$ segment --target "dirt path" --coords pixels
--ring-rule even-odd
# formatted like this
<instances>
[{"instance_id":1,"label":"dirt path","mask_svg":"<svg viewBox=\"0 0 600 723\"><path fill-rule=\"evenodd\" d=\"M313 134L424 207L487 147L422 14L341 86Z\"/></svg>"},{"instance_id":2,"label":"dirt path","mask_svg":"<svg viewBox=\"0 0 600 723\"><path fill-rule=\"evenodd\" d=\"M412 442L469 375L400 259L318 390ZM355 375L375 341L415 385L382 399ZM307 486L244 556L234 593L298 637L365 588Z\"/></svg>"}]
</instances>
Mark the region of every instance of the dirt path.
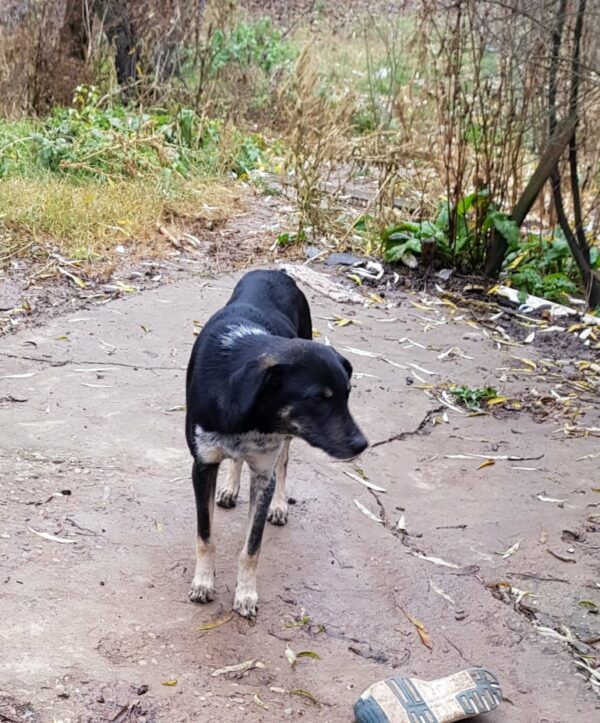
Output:
<instances>
[{"instance_id":1,"label":"dirt path","mask_svg":"<svg viewBox=\"0 0 600 723\"><path fill-rule=\"evenodd\" d=\"M436 677L472 664L487 666L499 676L507 701L487 722L591 723L599 718L600 698L591 690L577 650L594 668L600 629L592 604L600 604L600 506L597 438L565 436L562 403L551 396L552 375L544 385L534 350L496 345L460 313L449 319L446 306L428 305L415 295L405 295L396 309L337 304L307 289L317 329L351 359L356 371L353 411L373 444L414 429L419 431L368 449L359 465L372 482L387 491L376 496L344 472L358 473L351 465L336 463L300 442L292 446L289 493L296 501L286 528L267 527L259 576L260 612L255 626L235 617L210 630L198 627L228 617L247 510L247 488L243 486L239 508L215 512L218 550L217 599L205 607L186 601L193 565L194 515L188 455L183 436L184 370L193 340L194 320L202 322L225 301L236 277L197 277L60 317L1 341L0 374L0 721L276 721L299 718L310 721L350 721L352 703L364 687L392 673ZM510 398L530 400L537 417L522 409L472 417L441 405L429 385L447 381L476 386L494 385ZM243 675L212 675L217 668L251 660L259 665ZM544 628L560 630L562 624L572 630L574 645L542 635ZM320 659L302 657L292 669L285 648L318 652ZM423 622L433 647L425 647L408 615ZM337 314L358 322L338 327L324 319ZM600 426L590 410L575 423ZM363 514L355 499L385 521L381 524ZM518 460L496 459L479 468L486 457L516 456ZM464 353L439 357L452 346ZM58 536L62 542L40 537L36 532Z\"/></svg>"}]
</instances>

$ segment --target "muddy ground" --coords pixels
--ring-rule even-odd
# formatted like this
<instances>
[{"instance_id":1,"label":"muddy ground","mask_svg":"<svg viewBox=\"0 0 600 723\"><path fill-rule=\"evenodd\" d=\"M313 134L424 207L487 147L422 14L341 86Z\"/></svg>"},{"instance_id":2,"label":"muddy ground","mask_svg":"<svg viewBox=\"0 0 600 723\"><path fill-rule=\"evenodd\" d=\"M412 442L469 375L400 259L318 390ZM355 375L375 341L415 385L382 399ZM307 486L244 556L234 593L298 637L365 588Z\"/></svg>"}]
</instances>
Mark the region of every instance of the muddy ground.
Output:
<instances>
[{"instance_id":1,"label":"muddy ground","mask_svg":"<svg viewBox=\"0 0 600 723\"><path fill-rule=\"evenodd\" d=\"M118 298L59 313L0 340L0 721L276 721L299 718L309 721L351 721L354 700L366 686L388 675L442 676L470 665L485 665L499 676L506 700L487 722L592 723L600 718L600 699L588 681L599 652L600 514L597 395L574 363L545 362L533 346L500 343L468 314L421 293L399 291L392 303L340 304L306 287L320 341L330 341L352 361L356 373L351 406L373 445L355 465L335 462L300 441L292 445L288 492L295 502L286 528L267 528L259 572L260 611L255 624L230 615L237 558L244 534L248 491L244 484L237 509L216 511L217 598L203 607L186 599L194 565L194 507L183 428L185 368L196 330L227 298L239 273L209 276L200 263L179 279ZM491 385L508 398L476 416L448 406L440 385L451 382L476 387ZM256 666L244 673L214 674L219 668L251 660ZM320 658L302 657L291 667L285 649L316 652ZM372 493L355 478L363 475L386 492ZM367 508L379 521L367 516L355 502Z\"/></svg>"}]
</instances>

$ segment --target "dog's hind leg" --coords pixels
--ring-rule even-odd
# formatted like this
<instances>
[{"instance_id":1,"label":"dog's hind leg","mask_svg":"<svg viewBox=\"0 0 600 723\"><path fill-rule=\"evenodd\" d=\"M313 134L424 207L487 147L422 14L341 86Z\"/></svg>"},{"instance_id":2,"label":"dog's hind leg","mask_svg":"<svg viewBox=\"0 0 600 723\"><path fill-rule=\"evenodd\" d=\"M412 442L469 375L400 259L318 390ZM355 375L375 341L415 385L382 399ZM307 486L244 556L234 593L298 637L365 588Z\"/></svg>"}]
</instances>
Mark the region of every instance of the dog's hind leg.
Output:
<instances>
[{"instance_id":1,"label":"dog's hind leg","mask_svg":"<svg viewBox=\"0 0 600 723\"><path fill-rule=\"evenodd\" d=\"M205 603L213 599L215 586L215 547L211 537L216 482L219 464L205 464L199 461L195 461L192 470L192 478L195 496L197 516L196 567L189 596L192 601Z\"/></svg>"},{"instance_id":2,"label":"dog's hind leg","mask_svg":"<svg viewBox=\"0 0 600 723\"><path fill-rule=\"evenodd\" d=\"M257 584L257 569L263 533L267 518L268 511L276 484L274 468L276 463L279 450L248 461L251 472L249 522L245 544L239 559L237 581L234 604L234 610L244 617L251 618L256 616L258 603Z\"/></svg>"},{"instance_id":3,"label":"dog's hind leg","mask_svg":"<svg viewBox=\"0 0 600 723\"><path fill-rule=\"evenodd\" d=\"M268 520L275 525L285 525L288 517L288 506L285 488L291 438L287 437L284 441L275 467L275 473L276 483L273 497L268 514Z\"/></svg>"},{"instance_id":4,"label":"dog's hind leg","mask_svg":"<svg viewBox=\"0 0 600 723\"><path fill-rule=\"evenodd\" d=\"M240 487L240 482L243 460L241 459L235 459L228 462L227 469L227 474L224 481L219 484L216 496L216 503L220 506L226 508L230 508L236 505Z\"/></svg>"}]
</instances>

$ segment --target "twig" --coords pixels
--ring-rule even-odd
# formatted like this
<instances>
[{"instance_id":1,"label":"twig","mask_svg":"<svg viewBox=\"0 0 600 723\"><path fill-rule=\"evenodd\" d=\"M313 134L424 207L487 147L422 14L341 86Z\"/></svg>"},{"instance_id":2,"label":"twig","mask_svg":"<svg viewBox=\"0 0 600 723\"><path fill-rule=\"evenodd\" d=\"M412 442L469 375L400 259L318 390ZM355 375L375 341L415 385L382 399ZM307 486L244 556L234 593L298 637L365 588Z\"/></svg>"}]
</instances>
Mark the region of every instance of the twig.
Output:
<instances>
[{"instance_id":1,"label":"twig","mask_svg":"<svg viewBox=\"0 0 600 723\"><path fill-rule=\"evenodd\" d=\"M431 420L436 415L444 411L444 406L439 406L427 412L424 417L415 430L411 431L404 431L372 444L371 449L394 441L403 440L408 437L418 435L428 434L430 432L424 432L425 428Z\"/></svg>"}]
</instances>

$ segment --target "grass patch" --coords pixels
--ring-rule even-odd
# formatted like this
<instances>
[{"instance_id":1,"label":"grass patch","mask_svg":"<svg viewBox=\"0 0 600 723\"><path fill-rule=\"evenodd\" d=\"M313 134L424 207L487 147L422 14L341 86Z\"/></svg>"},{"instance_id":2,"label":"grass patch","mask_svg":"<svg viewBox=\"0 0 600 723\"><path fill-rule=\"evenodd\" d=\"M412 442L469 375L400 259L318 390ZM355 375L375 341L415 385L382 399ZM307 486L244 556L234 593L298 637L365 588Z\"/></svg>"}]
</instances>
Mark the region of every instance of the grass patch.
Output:
<instances>
[{"instance_id":1,"label":"grass patch","mask_svg":"<svg viewBox=\"0 0 600 723\"><path fill-rule=\"evenodd\" d=\"M28 242L34 242L42 248L47 245L71 258L89 261L110 256L117 245L130 245L147 248L147 244L158 237L157 224L174 218L182 226L201 220L221 220L227 218L239 204L239 193L232 183L180 180L171 184L167 192L160 183L149 179L132 179L109 183L44 174L37 177L13 177L0 181L0 220L6 232L0 237L0 258L6 258Z\"/></svg>"},{"instance_id":2,"label":"grass patch","mask_svg":"<svg viewBox=\"0 0 600 723\"><path fill-rule=\"evenodd\" d=\"M140 110L121 106L101 107L94 88L79 88L75 108L56 108L45 120L0 121L0 261L35 243L38 249L51 248L73 258L91 260L107 256L117 245L130 244L141 245L157 238L157 225L167 220L181 227L199 220L221 221L232 213L240 196L233 183L268 163L267 144L260 134L243 132L223 121L202 119L190 108Z\"/></svg>"}]
</instances>

